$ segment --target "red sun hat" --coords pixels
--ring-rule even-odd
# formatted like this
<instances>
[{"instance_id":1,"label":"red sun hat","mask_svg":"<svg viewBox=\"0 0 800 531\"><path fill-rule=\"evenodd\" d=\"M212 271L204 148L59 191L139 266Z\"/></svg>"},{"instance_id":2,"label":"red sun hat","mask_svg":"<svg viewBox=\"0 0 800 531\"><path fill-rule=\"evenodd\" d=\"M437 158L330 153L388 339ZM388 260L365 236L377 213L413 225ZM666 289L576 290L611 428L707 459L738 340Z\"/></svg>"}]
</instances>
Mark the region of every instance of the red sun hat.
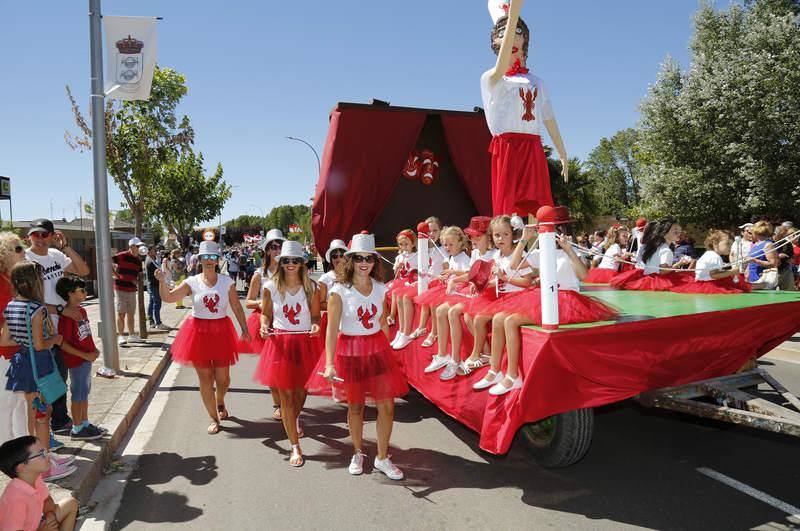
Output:
<instances>
[{"instance_id":1,"label":"red sun hat","mask_svg":"<svg viewBox=\"0 0 800 531\"><path fill-rule=\"evenodd\" d=\"M469 236L480 236L487 233L488 231L491 220L491 218L486 216L476 216L471 218L470 223L468 227L463 230Z\"/></svg>"},{"instance_id":2,"label":"red sun hat","mask_svg":"<svg viewBox=\"0 0 800 531\"><path fill-rule=\"evenodd\" d=\"M646 219L642 217L643 218L638 218L636 222L636 227L640 229L644 228L646 226L647 222L647 220Z\"/></svg>"}]
</instances>

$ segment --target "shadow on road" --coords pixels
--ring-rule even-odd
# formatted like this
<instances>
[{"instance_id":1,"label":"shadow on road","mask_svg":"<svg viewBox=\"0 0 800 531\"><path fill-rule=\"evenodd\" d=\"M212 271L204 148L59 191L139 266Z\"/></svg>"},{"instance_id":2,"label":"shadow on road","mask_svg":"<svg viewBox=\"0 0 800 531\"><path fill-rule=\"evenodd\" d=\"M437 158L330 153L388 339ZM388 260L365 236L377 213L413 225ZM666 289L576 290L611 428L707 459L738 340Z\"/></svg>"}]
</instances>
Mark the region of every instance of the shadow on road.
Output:
<instances>
[{"instance_id":1,"label":"shadow on road","mask_svg":"<svg viewBox=\"0 0 800 531\"><path fill-rule=\"evenodd\" d=\"M218 476L215 456L194 457L185 459L176 453L164 452L156 454L145 454L139 457L136 469L129 475L122 500L134 500L136 505L146 510L119 510L109 529L114 530L123 529L133 522L158 523L179 523L192 521L203 514L203 510L189 505L187 496L174 492L157 493L150 487L154 485L167 484L176 477L183 476L193 485L207 485Z\"/></svg>"}]
</instances>

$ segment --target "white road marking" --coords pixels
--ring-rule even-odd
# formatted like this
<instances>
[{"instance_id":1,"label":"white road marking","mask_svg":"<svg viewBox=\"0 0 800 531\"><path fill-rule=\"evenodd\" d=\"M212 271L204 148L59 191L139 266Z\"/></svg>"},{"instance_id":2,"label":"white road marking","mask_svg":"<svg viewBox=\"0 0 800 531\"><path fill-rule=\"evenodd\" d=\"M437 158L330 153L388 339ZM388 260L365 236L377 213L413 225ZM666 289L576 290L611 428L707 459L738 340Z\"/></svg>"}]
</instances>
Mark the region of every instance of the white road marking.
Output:
<instances>
[{"instance_id":1,"label":"white road marking","mask_svg":"<svg viewBox=\"0 0 800 531\"><path fill-rule=\"evenodd\" d=\"M143 413L138 423L130 428L129 435L123 443L119 452L120 458L125 465L125 471L108 476L100 480L92 495L91 502L97 502L95 509L82 522L79 529L89 531L106 529L113 520L120 506L126 483L137 462L139 456L143 454L145 448L155 432L160 417L164 410L170 394L168 390L161 391L157 390L143 409ZM157 388L171 388L174 384L180 369L178 365L171 363Z\"/></svg>"},{"instance_id":2,"label":"white road marking","mask_svg":"<svg viewBox=\"0 0 800 531\"><path fill-rule=\"evenodd\" d=\"M791 516L800 517L800 508L794 506L736 480L712 469L701 467L696 469L700 473L724 484L745 494L786 513Z\"/></svg>"}]
</instances>

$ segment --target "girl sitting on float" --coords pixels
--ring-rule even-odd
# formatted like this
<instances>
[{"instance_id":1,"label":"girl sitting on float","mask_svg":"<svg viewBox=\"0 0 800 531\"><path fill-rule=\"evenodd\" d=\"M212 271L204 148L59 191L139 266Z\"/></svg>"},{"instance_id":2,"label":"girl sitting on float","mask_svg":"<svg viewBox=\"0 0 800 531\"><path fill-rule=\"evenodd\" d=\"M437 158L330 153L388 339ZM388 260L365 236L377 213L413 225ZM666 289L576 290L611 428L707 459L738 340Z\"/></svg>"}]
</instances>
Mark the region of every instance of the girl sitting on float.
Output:
<instances>
[{"instance_id":1,"label":"girl sitting on float","mask_svg":"<svg viewBox=\"0 0 800 531\"><path fill-rule=\"evenodd\" d=\"M731 264L725 264L722 257L731 255L732 239L729 233L719 230L712 230L705 240L706 251L696 263L695 280L673 288L671 291L679 293L731 294L747 292L751 292L751 285L745 281L744 276L740 274L738 266L731 270Z\"/></svg>"},{"instance_id":2,"label":"girl sitting on float","mask_svg":"<svg viewBox=\"0 0 800 531\"><path fill-rule=\"evenodd\" d=\"M604 253L598 266L590 270L583 282L590 283L607 284L620 272L622 264L618 259L625 260L630 260L634 255L626 251L630 238L630 234L626 226L616 225L609 230L604 246Z\"/></svg>"},{"instance_id":3,"label":"girl sitting on float","mask_svg":"<svg viewBox=\"0 0 800 531\"><path fill-rule=\"evenodd\" d=\"M474 344L471 356L461 364L460 372L467 374L473 370L486 365L488 356L482 355L481 351L488 335L488 327L494 315L488 308L494 303L507 298L530 287L533 280L533 272L526 266L515 272L511 264L513 252L513 230L510 216L503 215L495 217L491 222L489 228L496 250L491 258L494 260L493 275L482 291L467 302L464 319L468 327L474 333ZM501 380L497 371L492 371L490 379L493 385Z\"/></svg>"},{"instance_id":4,"label":"girl sitting on float","mask_svg":"<svg viewBox=\"0 0 800 531\"><path fill-rule=\"evenodd\" d=\"M398 307L401 312L406 323L407 329L402 329L404 337L394 342L392 346L396 351L404 348L414 340L424 335L427 331L427 321L430 315L430 309L428 305L421 305L418 327L412 332L411 330L415 309L413 302L418 292L418 279L413 282L406 282L406 286L399 288L395 293L398 298ZM428 227L428 266L429 289L438 287L441 283L439 278L445 266L445 255L436 243L440 236L441 222L437 217L429 217L424 222ZM432 324L431 331L421 345L426 348L432 346L437 337L437 324L435 319Z\"/></svg>"},{"instance_id":5,"label":"girl sitting on float","mask_svg":"<svg viewBox=\"0 0 800 531\"><path fill-rule=\"evenodd\" d=\"M685 272L678 272L683 262L673 263L673 252L671 246L677 242L681 232L681 227L673 217L665 217L658 221L649 222L644 231L641 245L638 252L636 269L620 274L610 281L610 285L618 289L629 290L656 291L667 291L691 280L690 274Z\"/></svg>"},{"instance_id":6,"label":"girl sitting on float","mask_svg":"<svg viewBox=\"0 0 800 531\"><path fill-rule=\"evenodd\" d=\"M519 372L519 357L521 346L521 327L527 325L542 325L541 290L538 286L514 294L489 305L485 310L494 314L492 321L492 345L491 368L485 377L473 386L477 391L491 386L490 395L500 395L522 387L523 380ZM601 302L579 293L581 280L585 279L588 273L585 265L573 248L571 231L573 220L569 219L569 213L566 207L556 207L556 230L558 234L556 256L559 324L570 324L614 320L618 313ZM540 269L540 251L534 250L524 259L525 243L535 235L535 228L526 227L512 257L511 263L512 271L529 267L536 271ZM508 359L505 378L500 371L502 354L505 347Z\"/></svg>"},{"instance_id":7,"label":"girl sitting on float","mask_svg":"<svg viewBox=\"0 0 800 531\"><path fill-rule=\"evenodd\" d=\"M387 294L390 298L391 302L389 315L386 320L389 326L394 325L397 318L398 324L398 330L396 335L392 342L393 344L401 335L405 328L403 319L402 312L398 313L398 299L395 294L395 291L406 286L406 282L416 280L417 272L417 256L415 251L416 241L416 237L413 231L409 229L405 229L398 233L396 240L398 245L399 251L393 267L394 275L394 279L386 284L388 290Z\"/></svg>"},{"instance_id":8,"label":"girl sitting on float","mask_svg":"<svg viewBox=\"0 0 800 531\"><path fill-rule=\"evenodd\" d=\"M442 244L449 256L446 268L440 276L439 284L416 298L416 302L423 306L428 305L435 316L435 322L438 334L437 340L438 346L437 354L433 355L431 362L424 372L429 373L446 366L447 367L440 377L444 381L453 378L460 359L460 355L447 355L448 332L449 330L447 316L450 307L444 301L448 294L448 288L451 279L470 271L470 258L466 253L469 249L469 241L466 235L460 227L446 227L442 233Z\"/></svg>"}]
</instances>

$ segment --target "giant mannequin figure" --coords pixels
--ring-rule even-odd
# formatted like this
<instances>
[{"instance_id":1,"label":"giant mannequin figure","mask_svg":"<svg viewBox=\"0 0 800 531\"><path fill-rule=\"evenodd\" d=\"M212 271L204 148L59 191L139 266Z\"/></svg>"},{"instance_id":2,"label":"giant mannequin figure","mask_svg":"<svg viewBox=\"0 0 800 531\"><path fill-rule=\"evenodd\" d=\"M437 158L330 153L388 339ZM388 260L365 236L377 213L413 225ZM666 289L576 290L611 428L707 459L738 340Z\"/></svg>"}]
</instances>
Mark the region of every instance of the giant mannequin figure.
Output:
<instances>
[{"instance_id":1,"label":"giant mannequin figure","mask_svg":"<svg viewBox=\"0 0 800 531\"><path fill-rule=\"evenodd\" d=\"M527 25L518 17L525 0L514 0L512 4L504 0L489 0L489 10L494 22L492 33L492 49L497 55L496 65L481 76L481 92L488 125L493 137L490 148L492 155L492 201L494 214L535 214L539 207L553 204L546 158L541 143L541 127L545 127L559 155L564 179L568 181L568 158L544 82L530 73L526 65L530 35ZM505 31L510 27L516 31Z\"/></svg>"}]
</instances>

